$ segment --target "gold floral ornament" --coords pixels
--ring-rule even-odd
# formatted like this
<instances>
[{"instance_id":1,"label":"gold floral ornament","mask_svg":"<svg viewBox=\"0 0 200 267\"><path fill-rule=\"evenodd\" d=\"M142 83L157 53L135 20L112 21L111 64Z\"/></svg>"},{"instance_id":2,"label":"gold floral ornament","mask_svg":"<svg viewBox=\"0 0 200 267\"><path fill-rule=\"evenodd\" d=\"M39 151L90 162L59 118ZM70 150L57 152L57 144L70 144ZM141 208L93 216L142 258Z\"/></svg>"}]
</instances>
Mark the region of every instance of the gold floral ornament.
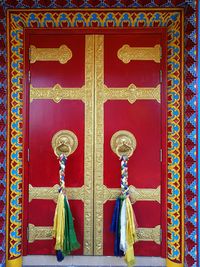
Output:
<instances>
[{"instance_id":1,"label":"gold floral ornament","mask_svg":"<svg viewBox=\"0 0 200 267\"><path fill-rule=\"evenodd\" d=\"M118 50L117 55L118 57L123 63L128 64L130 61L135 60L152 60L156 62L156 63L160 63L161 55L161 48L159 44L158 44L153 47L131 47L127 44L125 44Z\"/></svg>"},{"instance_id":2,"label":"gold floral ornament","mask_svg":"<svg viewBox=\"0 0 200 267\"><path fill-rule=\"evenodd\" d=\"M33 45L31 45L30 48L30 63L34 63L37 61L58 61L62 64L64 64L68 62L72 57L72 52L66 45L62 45L58 48L38 48Z\"/></svg>"},{"instance_id":3,"label":"gold floral ornament","mask_svg":"<svg viewBox=\"0 0 200 267\"><path fill-rule=\"evenodd\" d=\"M117 132L112 136L110 144L113 151L118 157L127 156L128 158L132 156L133 152L135 151L136 145L136 140L134 136L131 132L123 130L121 130Z\"/></svg>"},{"instance_id":4,"label":"gold floral ornament","mask_svg":"<svg viewBox=\"0 0 200 267\"><path fill-rule=\"evenodd\" d=\"M52 141L52 147L56 156L58 157L62 154L63 154L67 157L75 151L78 145L78 140L76 136L72 131L66 130L60 130L53 136Z\"/></svg>"}]
</instances>

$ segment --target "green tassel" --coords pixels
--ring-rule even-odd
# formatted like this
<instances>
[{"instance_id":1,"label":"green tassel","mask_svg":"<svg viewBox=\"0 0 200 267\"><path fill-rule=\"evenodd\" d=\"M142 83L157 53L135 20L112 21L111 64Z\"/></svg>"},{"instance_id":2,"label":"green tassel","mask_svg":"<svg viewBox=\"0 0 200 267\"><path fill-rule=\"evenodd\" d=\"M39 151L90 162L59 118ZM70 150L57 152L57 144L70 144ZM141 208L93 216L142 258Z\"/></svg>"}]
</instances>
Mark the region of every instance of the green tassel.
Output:
<instances>
[{"instance_id":1,"label":"green tassel","mask_svg":"<svg viewBox=\"0 0 200 267\"><path fill-rule=\"evenodd\" d=\"M73 219L69 205L68 201L67 200L65 196L64 200L65 214L65 222L64 239L63 254L65 255L69 255L72 251L77 249L80 248L80 244L78 243L74 227Z\"/></svg>"}]
</instances>

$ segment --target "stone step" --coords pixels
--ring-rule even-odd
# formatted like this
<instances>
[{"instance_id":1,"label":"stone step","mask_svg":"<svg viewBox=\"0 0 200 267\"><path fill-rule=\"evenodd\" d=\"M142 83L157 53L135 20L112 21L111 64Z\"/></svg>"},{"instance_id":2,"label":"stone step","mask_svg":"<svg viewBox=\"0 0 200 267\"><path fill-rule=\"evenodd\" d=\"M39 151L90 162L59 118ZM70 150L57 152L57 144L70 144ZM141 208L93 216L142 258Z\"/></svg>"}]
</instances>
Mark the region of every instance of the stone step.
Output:
<instances>
[{"instance_id":1,"label":"stone step","mask_svg":"<svg viewBox=\"0 0 200 267\"><path fill-rule=\"evenodd\" d=\"M62 262L58 263L55 256L41 255L29 255L23 257L23 267L55 267L59 266L78 267L127 267L127 266L123 258L110 256L67 256ZM158 257L136 257L136 265L133 267L162 267L166 266L165 259Z\"/></svg>"}]
</instances>

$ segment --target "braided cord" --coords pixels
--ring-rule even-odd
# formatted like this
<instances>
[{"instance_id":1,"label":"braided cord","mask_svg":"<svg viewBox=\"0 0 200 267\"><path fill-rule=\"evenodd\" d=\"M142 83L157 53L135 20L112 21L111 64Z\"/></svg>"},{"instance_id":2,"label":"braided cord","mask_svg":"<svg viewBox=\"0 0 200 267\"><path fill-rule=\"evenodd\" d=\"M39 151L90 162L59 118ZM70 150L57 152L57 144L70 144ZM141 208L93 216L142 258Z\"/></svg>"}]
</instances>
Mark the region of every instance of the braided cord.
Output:
<instances>
[{"instance_id":1,"label":"braided cord","mask_svg":"<svg viewBox=\"0 0 200 267\"><path fill-rule=\"evenodd\" d=\"M123 195L128 195L129 193L128 178L128 157L126 156L121 156L120 161L121 159L121 191Z\"/></svg>"},{"instance_id":2,"label":"braided cord","mask_svg":"<svg viewBox=\"0 0 200 267\"><path fill-rule=\"evenodd\" d=\"M59 192L64 190L65 188L65 170L67 158L64 154L61 154L59 158L59 163L60 167L59 171L60 185Z\"/></svg>"}]
</instances>

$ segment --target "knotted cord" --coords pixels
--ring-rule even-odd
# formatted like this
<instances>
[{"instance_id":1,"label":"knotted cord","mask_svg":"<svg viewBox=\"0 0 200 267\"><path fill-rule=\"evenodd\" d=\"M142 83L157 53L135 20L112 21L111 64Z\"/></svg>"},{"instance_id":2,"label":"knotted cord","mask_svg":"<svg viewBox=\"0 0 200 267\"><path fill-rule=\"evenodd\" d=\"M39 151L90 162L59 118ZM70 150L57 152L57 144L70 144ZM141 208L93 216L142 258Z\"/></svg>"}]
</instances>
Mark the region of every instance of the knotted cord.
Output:
<instances>
[{"instance_id":1,"label":"knotted cord","mask_svg":"<svg viewBox=\"0 0 200 267\"><path fill-rule=\"evenodd\" d=\"M59 158L59 162L60 168L59 170L60 184L59 192L65 189L65 170L67 159L67 157L63 154L61 154Z\"/></svg>"},{"instance_id":2,"label":"knotted cord","mask_svg":"<svg viewBox=\"0 0 200 267\"><path fill-rule=\"evenodd\" d=\"M128 178L128 157L126 156L121 156L120 161L121 159L121 193L124 195L128 195L129 193Z\"/></svg>"}]
</instances>

